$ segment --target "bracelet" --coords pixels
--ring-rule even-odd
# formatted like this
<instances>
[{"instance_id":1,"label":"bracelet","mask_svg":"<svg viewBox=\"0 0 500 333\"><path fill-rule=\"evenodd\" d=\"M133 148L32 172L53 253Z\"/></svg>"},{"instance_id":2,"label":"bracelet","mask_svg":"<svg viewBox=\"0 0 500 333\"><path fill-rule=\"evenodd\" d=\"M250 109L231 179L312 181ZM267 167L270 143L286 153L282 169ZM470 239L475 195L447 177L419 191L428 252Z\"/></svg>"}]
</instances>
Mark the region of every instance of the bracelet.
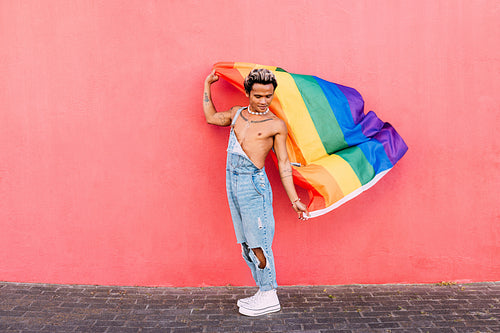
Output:
<instances>
[{"instance_id":1,"label":"bracelet","mask_svg":"<svg viewBox=\"0 0 500 333\"><path fill-rule=\"evenodd\" d=\"M300 198L297 198L297 199L291 202L292 206L297 202L300 201Z\"/></svg>"}]
</instances>

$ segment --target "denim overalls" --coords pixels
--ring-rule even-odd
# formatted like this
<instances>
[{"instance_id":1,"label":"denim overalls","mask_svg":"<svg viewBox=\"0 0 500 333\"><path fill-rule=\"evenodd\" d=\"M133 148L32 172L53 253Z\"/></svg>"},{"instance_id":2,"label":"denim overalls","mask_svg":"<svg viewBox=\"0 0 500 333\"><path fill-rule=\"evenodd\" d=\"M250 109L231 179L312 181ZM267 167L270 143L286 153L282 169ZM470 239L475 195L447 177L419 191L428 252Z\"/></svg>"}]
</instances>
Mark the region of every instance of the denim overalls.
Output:
<instances>
[{"instance_id":1,"label":"denim overalls","mask_svg":"<svg viewBox=\"0 0 500 333\"><path fill-rule=\"evenodd\" d=\"M237 112L232 122L227 152L226 179L226 189L233 223L237 241L242 247L242 254L252 273L253 278L261 291L267 291L277 288L276 277L273 252L271 248L275 229L272 204L272 190L264 168L260 169L248 158L237 139L233 128L236 120L244 108L240 108ZM262 248L267 262L265 269L259 269L260 263L251 248Z\"/></svg>"}]
</instances>

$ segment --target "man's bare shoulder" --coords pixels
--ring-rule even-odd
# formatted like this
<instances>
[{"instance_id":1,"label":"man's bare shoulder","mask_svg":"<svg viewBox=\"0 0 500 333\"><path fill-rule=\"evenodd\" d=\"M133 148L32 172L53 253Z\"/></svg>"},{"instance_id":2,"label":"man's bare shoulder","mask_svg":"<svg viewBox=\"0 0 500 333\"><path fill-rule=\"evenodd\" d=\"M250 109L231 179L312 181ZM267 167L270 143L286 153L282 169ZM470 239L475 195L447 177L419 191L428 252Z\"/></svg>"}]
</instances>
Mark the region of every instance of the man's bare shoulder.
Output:
<instances>
[{"instance_id":1,"label":"man's bare shoulder","mask_svg":"<svg viewBox=\"0 0 500 333\"><path fill-rule=\"evenodd\" d=\"M237 111L241 108L243 107L237 105L232 107L231 107L229 111L230 111L231 115L231 119L233 119Z\"/></svg>"},{"instance_id":2,"label":"man's bare shoulder","mask_svg":"<svg viewBox=\"0 0 500 333\"><path fill-rule=\"evenodd\" d=\"M287 134L287 127L285 122L281 119L276 116L277 115L272 114L273 119L272 124L273 122L273 126L276 130L276 134Z\"/></svg>"}]
</instances>

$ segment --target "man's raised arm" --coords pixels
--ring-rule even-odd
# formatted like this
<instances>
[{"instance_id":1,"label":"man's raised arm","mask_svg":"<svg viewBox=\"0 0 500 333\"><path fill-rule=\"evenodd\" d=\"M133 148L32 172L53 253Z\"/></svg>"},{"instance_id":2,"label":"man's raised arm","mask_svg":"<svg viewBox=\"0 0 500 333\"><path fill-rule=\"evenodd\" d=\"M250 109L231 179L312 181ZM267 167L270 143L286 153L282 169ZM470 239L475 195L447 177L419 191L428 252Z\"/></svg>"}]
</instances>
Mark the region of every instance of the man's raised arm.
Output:
<instances>
[{"instance_id":1,"label":"man's raised arm","mask_svg":"<svg viewBox=\"0 0 500 333\"><path fill-rule=\"evenodd\" d=\"M220 126L229 126L231 123L231 110L222 112L217 112L213 104L211 96L211 84L218 81L219 77L215 73L214 69L207 77L204 84L203 107L207 123Z\"/></svg>"}]
</instances>

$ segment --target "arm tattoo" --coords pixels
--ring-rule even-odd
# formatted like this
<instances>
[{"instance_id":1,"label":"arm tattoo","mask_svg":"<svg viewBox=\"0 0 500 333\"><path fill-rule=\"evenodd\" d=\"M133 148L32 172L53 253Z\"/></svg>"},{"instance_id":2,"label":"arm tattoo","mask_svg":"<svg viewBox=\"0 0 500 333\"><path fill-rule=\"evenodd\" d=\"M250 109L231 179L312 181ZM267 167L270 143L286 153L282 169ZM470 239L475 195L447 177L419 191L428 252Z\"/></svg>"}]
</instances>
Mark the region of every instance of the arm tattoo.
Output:
<instances>
[{"instance_id":1,"label":"arm tattoo","mask_svg":"<svg viewBox=\"0 0 500 333\"><path fill-rule=\"evenodd\" d=\"M292 177L293 172L291 167L287 167L287 168L281 171L280 173L281 179L287 178L288 177Z\"/></svg>"},{"instance_id":2,"label":"arm tattoo","mask_svg":"<svg viewBox=\"0 0 500 333\"><path fill-rule=\"evenodd\" d=\"M204 94L204 101L205 103L209 102L209 99L208 94L206 91Z\"/></svg>"},{"instance_id":3,"label":"arm tattoo","mask_svg":"<svg viewBox=\"0 0 500 333\"><path fill-rule=\"evenodd\" d=\"M224 114L218 114L220 122L221 125L225 125L226 123L226 118Z\"/></svg>"}]
</instances>

